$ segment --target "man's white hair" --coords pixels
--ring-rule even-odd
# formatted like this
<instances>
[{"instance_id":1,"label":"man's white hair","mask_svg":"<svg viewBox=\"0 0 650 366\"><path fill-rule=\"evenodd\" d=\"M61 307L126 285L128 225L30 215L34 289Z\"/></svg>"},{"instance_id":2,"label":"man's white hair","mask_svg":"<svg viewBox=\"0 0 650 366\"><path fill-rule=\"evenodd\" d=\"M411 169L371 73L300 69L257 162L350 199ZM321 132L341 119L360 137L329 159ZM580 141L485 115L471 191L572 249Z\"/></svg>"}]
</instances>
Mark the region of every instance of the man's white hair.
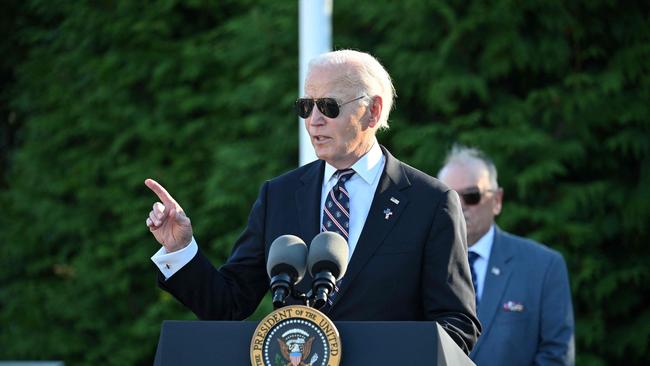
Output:
<instances>
[{"instance_id":1,"label":"man's white hair","mask_svg":"<svg viewBox=\"0 0 650 366\"><path fill-rule=\"evenodd\" d=\"M369 54L353 50L346 49L329 52L322 54L312 59L309 63L307 71L308 76L311 72L313 67L318 66L340 65L344 64L354 66L354 71L344 75L343 82L348 85L342 85L342 87L352 90L359 94L365 93L368 97L381 96L383 102L382 111L378 123L378 129L388 129L388 119L396 93L390 75L376 58Z\"/></svg>"},{"instance_id":2,"label":"man's white hair","mask_svg":"<svg viewBox=\"0 0 650 366\"><path fill-rule=\"evenodd\" d=\"M492 189L498 189L499 188L497 180L497 170L495 165L491 159L482 151L476 148L473 148L457 144L454 144L447 156L445 160L443 168L441 170L448 165L455 163L463 165L467 165L477 161L483 164L486 168L488 172L488 176L490 183ZM440 171L437 175L440 176Z\"/></svg>"}]
</instances>

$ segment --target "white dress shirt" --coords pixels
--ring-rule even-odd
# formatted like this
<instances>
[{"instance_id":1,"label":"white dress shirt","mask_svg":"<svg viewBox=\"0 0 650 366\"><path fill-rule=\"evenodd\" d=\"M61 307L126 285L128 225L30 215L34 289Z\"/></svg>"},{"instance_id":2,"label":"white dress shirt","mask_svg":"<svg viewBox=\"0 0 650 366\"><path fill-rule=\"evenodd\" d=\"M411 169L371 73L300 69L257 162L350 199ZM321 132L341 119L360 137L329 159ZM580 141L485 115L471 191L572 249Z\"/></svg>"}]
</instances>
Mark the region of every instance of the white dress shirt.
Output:
<instances>
[{"instance_id":1,"label":"white dress shirt","mask_svg":"<svg viewBox=\"0 0 650 366\"><path fill-rule=\"evenodd\" d=\"M179 270L185 265L191 261L198 251L198 246L193 236L191 242L183 249L170 253L167 252L164 246L160 246L162 247L150 258L158 267L161 272L165 277L166 280Z\"/></svg>"},{"instance_id":2,"label":"white dress shirt","mask_svg":"<svg viewBox=\"0 0 650 366\"><path fill-rule=\"evenodd\" d=\"M385 159L376 138L372 148L351 167L356 173L344 184L350 196L350 225L348 243L350 248L349 255L351 257L359 238L367 217L380 177L385 165ZM150 258L157 266L166 279L170 277L193 259L198 251L198 244L193 236L191 241L185 248L168 254L163 246ZM334 175L337 169L326 163L322 187L320 210L321 220L326 197L329 191L336 183L337 179Z\"/></svg>"},{"instance_id":3,"label":"white dress shirt","mask_svg":"<svg viewBox=\"0 0 650 366\"><path fill-rule=\"evenodd\" d=\"M385 165L385 158L376 139L371 149L351 167L356 172L345 183L345 187L349 194L350 210L350 217L348 237L349 253L349 260L355 248L368 215L373 198L380 179L381 174ZM320 221L322 225L323 208L325 204L326 198L329 192L338 180L335 174L338 169L326 163L321 195L320 212Z\"/></svg>"},{"instance_id":4,"label":"white dress shirt","mask_svg":"<svg viewBox=\"0 0 650 366\"><path fill-rule=\"evenodd\" d=\"M468 251L473 252L479 255L473 265L476 276L477 288L477 298L480 300L482 296L489 260L494 238L495 225L492 225L486 234L479 239L475 244L469 247Z\"/></svg>"}]
</instances>

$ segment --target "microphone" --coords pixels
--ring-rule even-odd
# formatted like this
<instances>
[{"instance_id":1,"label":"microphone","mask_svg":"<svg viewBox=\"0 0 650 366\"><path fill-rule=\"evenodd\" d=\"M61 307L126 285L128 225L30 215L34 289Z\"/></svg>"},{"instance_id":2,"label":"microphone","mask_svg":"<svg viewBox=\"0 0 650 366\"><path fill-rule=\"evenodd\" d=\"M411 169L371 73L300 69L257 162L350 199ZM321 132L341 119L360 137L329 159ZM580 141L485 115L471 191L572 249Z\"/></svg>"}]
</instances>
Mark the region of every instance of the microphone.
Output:
<instances>
[{"instance_id":1,"label":"microphone","mask_svg":"<svg viewBox=\"0 0 650 366\"><path fill-rule=\"evenodd\" d=\"M323 307L326 303L329 295L334 289L336 282L343 277L347 269L349 249L347 241L340 235L334 232L322 232L314 237L311 243L307 259L307 264L309 271L313 278L312 286L312 290L314 298L313 303L313 307L319 309Z\"/></svg>"},{"instance_id":2,"label":"microphone","mask_svg":"<svg viewBox=\"0 0 650 366\"><path fill-rule=\"evenodd\" d=\"M267 263L267 272L271 280L272 301L275 309L284 306L286 297L289 295L294 284L300 281L304 275L306 270L306 263L307 247L303 240L294 235L282 235L274 240L270 248Z\"/></svg>"}]
</instances>

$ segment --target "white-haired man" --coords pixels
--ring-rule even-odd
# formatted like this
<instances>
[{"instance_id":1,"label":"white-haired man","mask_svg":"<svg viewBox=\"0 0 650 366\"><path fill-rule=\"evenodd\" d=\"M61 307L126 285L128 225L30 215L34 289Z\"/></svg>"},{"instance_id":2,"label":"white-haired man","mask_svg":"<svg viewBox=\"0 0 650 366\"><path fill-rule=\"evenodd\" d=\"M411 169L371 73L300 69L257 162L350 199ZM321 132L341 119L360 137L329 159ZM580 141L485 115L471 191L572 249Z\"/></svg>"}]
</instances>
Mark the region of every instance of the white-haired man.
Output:
<instances>
[{"instance_id":1,"label":"white-haired man","mask_svg":"<svg viewBox=\"0 0 650 366\"><path fill-rule=\"evenodd\" d=\"M159 285L172 294L202 319L243 319L251 315L269 288L265 264L270 245L275 238L287 234L296 235L308 243L321 231L337 231L348 241L351 257L347 271L332 302L324 310L332 320L434 320L441 324L465 353L470 351L480 332L480 326L475 316L474 295L466 254L465 228L458 195L433 178L397 160L377 142L375 135L379 128L386 128L394 96L394 89L389 75L378 61L367 53L348 50L325 53L310 62L305 84L305 96L295 101L296 112L302 117L319 160L265 182L251 211L246 229L237 241L227 262L218 269L214 268L198 249L189 220L178 203L154 180L144 182L162 201L155 204L146 221L154 237L164 246L152 259L161 270ZM298 291L307 292L313 279L308 274L297 286Z\"/></svg>"},{"instance_id":2,"label":"white-haired man","mask_svg":"<svg viewBox=\"0 0 650 366\"><path fill-rule=\"evenodd\" d=\"M440 180L459 193L462 198L462 208L466 220L469 251L469 260L476 289L478 315L484 330L470 356L478 366L501 365L572 365L574 361L574 320L567 268L561 254L539 243L504 232L497 227L494 220L502 208L503 190L498 186L496 168L490 159L477 149L454 146L438 176Z\"/></svg>"}]
</instances>

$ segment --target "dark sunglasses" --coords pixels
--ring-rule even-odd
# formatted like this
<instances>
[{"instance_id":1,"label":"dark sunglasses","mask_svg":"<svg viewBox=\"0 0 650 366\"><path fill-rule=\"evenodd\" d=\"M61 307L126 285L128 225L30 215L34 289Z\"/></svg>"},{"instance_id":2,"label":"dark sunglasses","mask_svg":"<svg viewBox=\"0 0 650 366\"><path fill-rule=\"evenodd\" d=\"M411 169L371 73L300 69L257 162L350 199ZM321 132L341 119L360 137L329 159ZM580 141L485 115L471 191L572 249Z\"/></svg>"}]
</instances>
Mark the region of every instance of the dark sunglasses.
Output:
<instances>
[{"instance_id":1,"label":"dark sunglasses","mask_svg":"<svg viewBox=\"0 0 650 366\"><path fill-rule=\"evenodd\" d=\"M490 192L496 192L496 190L488 190L481 192L477 187L473 187L468 189L461 192L458 192L460 196L463 200L465 204L469 206L478 204L481 200L483 194Z\"/></svg>"},{"instance_id":2,"label":"dark sunglasses","mask_svg":"<svg viewBox=\"0 0 650 366\"><path fill-rule=\"evenodd\" d=\"M341 107L345 105L361 99L365 97L364 95L340 104L335 98L300 98L295 101L295 109L298 115L299 116L304 119L308 118L311 114L315 104L320 112L325 116L329 118L335 118L339 115Z\"/></svg>"}]
</instances>

